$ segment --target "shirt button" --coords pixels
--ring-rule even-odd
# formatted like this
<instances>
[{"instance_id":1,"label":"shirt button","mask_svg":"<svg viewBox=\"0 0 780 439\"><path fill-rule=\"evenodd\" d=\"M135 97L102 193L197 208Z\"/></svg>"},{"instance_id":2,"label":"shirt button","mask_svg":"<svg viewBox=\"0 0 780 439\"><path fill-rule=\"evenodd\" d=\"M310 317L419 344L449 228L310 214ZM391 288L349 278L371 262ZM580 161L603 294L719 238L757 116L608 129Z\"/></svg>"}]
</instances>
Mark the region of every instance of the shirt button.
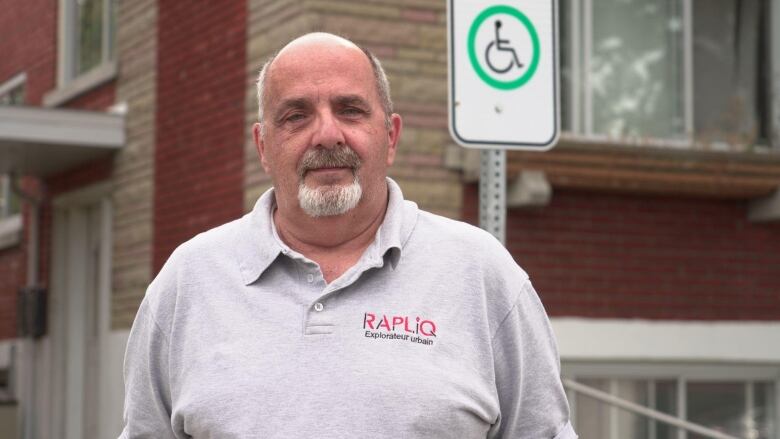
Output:
<instances>
[{"instance_id":1,"label":"shirt button","mask_svg":"<svg viewBox=\"0 0 780 439\"><path fill-rule=\"evenodd\" d=\"M319 312L323 310L324 309L324 305L322 303L318 302L314 304L314 309Z\"/></svg>"},{"instance_id":2,"label":"shirt button","mask_svg":"<svg viewBox=\"0 0 780 439\"><path fill-rule=\"evenodd\" d=\"M307 277L307 281L310 283L312 283L314 279L314 276L312 274L308 274Z\"/></svg>"}]
</instances>

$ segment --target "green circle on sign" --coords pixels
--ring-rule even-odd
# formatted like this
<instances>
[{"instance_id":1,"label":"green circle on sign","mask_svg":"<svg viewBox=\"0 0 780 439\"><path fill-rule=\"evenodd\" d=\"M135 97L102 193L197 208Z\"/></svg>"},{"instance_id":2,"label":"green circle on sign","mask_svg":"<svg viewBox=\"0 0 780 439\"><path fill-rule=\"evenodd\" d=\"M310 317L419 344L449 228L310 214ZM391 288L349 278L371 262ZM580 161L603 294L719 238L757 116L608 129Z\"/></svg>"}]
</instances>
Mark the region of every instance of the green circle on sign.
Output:
<instances>
[{"instance_id":1,"label":"green circle on sign","mask_svg":"<svg viewBox=\"0 0 780 439\"><path fill-rule=\"evenodd\" d=\"M535 28L529 18L524 14L518 10L510 6L504 5L497 5L488 8L480 13L471 25L468 36L468 55L473 68L481 79L489 85L502 90L509 90L518 88L528 82L535 72L538 66L540 53L540 47L539 38ZM522 23L530 35L533 52L531 63L525 73L517 79L510 81L500 81L490 76L482 67L479 62L475 48L476 36L478 30L485 20L494 15L503 13L512 16Z\"/></svg>"}]
</instances>

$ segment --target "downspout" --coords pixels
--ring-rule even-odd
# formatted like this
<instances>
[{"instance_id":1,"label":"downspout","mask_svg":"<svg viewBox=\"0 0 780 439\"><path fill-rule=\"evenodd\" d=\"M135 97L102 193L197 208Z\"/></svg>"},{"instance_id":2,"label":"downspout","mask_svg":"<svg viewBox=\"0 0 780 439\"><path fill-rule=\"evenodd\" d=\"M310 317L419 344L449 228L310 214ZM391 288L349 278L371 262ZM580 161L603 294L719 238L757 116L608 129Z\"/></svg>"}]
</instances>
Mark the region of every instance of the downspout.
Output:
<instances>
[{"instance_id":1,"label":"downspout","mask_svg":"<svg viewBox=\"0 0 780 439\"><path fill-rule=\"evenodd\" d=\"M34 416L36 403L36 382L35 378L36 364L35 340L32 336L19 340L23 375L24 380L20 385L20 396L23 396L21 410L20 429L23 439L34 439L35 420ZM10 178L12 191L28 204L30 208L28 241L27 242L27 287L32 288L37 287L39 283L40 250L39 245L40 210L41 198L28 193L19 187L15 175L11 174Z\"/></svg>"}]
</instances>

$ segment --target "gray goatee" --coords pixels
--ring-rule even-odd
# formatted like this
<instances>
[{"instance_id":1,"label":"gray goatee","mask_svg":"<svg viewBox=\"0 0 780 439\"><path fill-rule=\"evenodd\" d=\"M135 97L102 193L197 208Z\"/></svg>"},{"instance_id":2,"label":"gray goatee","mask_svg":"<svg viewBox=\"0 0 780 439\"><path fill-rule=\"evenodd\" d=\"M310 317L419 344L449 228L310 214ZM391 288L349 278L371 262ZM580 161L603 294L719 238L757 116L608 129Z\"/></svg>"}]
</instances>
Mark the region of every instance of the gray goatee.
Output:
<instances>
[{"instance_id":1,"label":"gray goatee","mask_svg":"<svg viewBox=\"0 0 780 439\"><path fill-rule=\"evenodd\" d=\"M362 196L362 188L360 184L358 171L361 165L360 158L350 147L345 145L332 148L314 148L307 151L302 158L297 170L299 180L298 195L299 205L305 213L312 217L319 217L341 215L356 207ZM304 179L307 172L312 169L331 168L344 167L352 169L354 177L352 183L345 186L339 185L325 185L314 188L310 188L305 184Z\"/></svg>"}]
</instances>

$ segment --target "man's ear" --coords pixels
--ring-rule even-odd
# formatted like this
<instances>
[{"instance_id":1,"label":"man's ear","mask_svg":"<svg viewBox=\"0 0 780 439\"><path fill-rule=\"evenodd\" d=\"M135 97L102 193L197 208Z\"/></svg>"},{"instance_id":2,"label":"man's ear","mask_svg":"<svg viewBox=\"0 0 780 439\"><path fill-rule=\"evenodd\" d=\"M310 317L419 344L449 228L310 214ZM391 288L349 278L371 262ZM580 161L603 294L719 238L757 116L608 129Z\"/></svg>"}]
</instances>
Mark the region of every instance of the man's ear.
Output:
<instances>
[{"instance_id":1,"label":"man's ear","mask_svg":"<svg viewBox=\"0 0 780 439\"><path fill-rule=\"evenodd\" d=\"M263 167L266 173L270 173L270 168L266 158L265 151L265 146L262 131L263 128L261 123L255 123L252 128L253 140L260 159Z\"/></svg>"},{"instance_id":2,"label":"man's ear","mask_svg":"<svg viewBox=\"0 0 780 439\"><path fill-rule=\"evenodd\" d=\"M390 117L390 126L388 130L388 140L387 165L389 166L393 164L402 129L402 120L400 114L393 113Z\"/></svg>"}]
</instances>

